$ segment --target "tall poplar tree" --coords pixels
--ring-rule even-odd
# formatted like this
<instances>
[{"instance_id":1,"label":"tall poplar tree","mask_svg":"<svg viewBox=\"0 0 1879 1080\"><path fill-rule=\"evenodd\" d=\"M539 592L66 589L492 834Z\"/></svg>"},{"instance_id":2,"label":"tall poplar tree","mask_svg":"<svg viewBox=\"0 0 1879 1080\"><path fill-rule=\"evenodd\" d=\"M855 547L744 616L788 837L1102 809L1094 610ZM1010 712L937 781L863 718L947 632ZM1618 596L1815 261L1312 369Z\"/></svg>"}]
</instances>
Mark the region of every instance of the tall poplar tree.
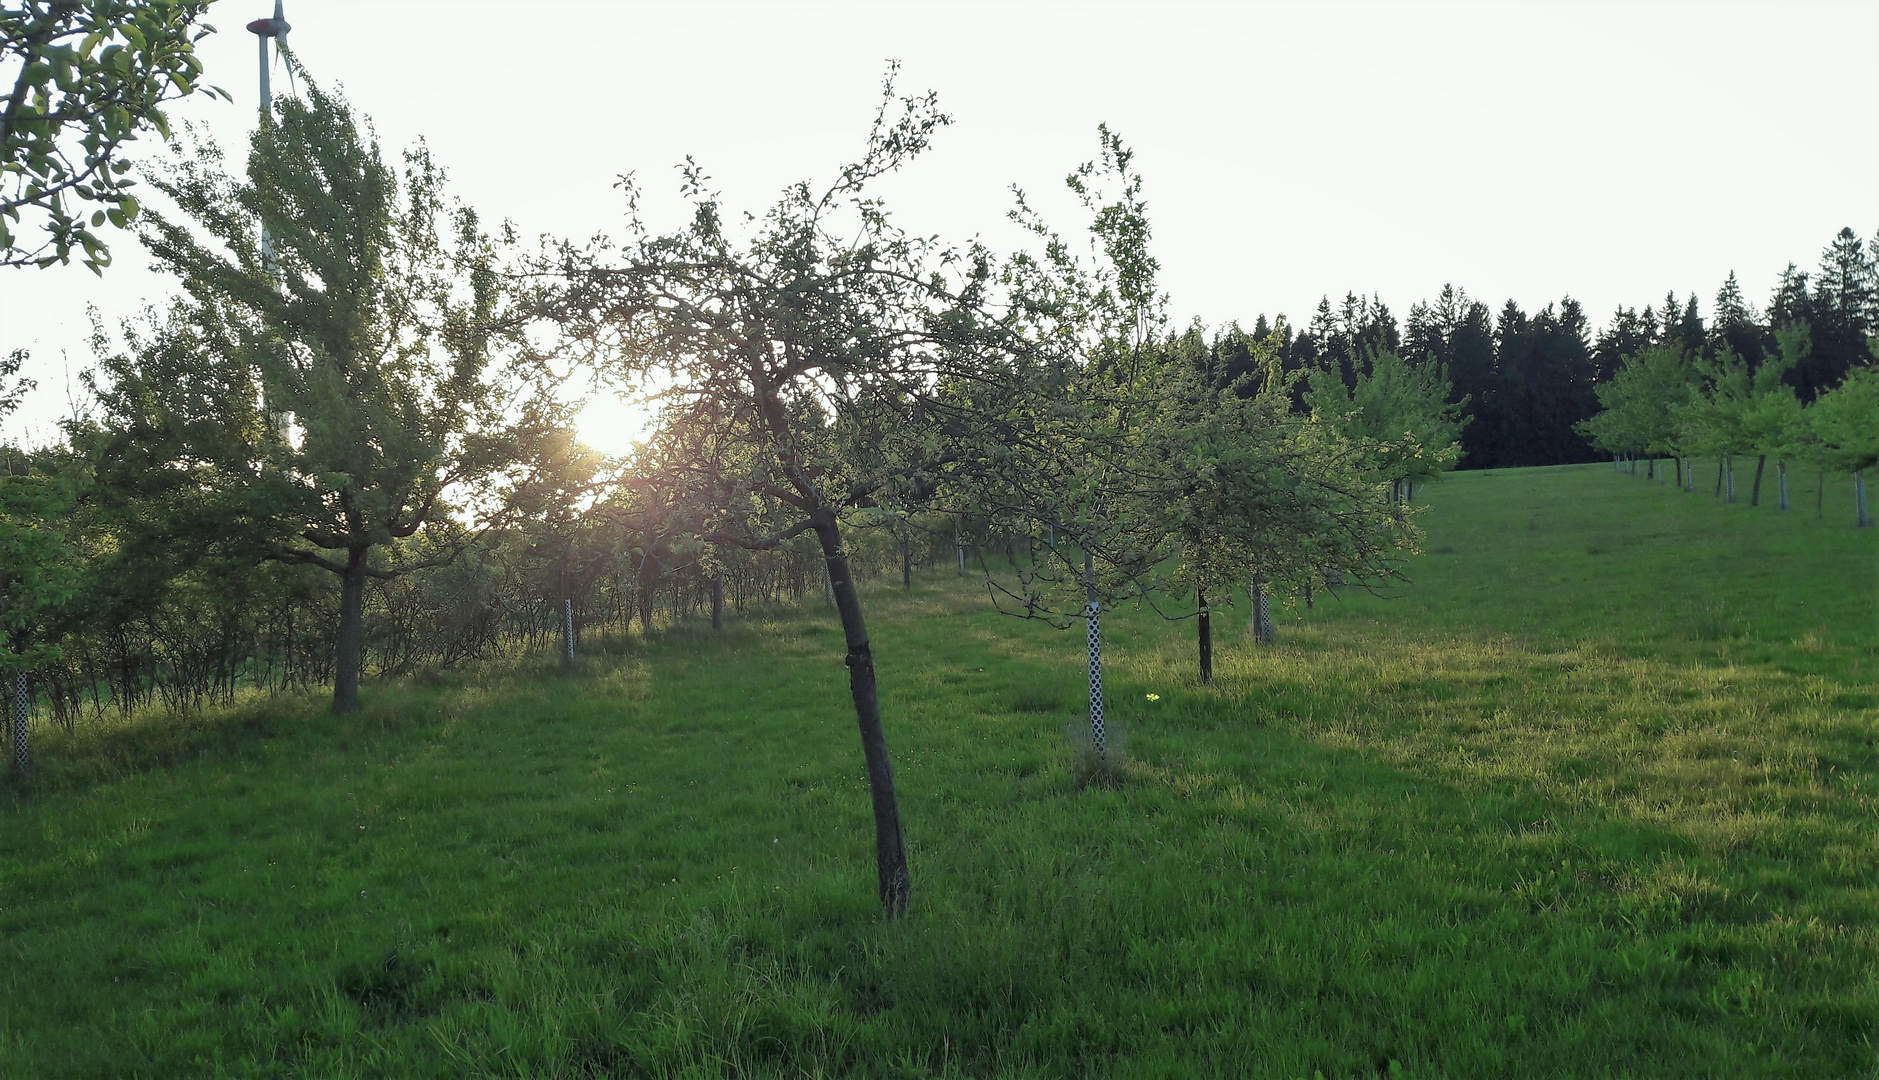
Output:
<instances>
[{"instance_id":1,"label":"tall poplar tree","mask_svg":"<svg viewBox=\"0 0 1879 1080\"><path fill-rule=\"evenodd\" d=\"M443 173L422 147L406 152L402 177L383 157L344 101L304 78L305 98L282 98L254 136L244 182L224 174L219 150L204 144L155 184L180 210L175 216L149 214L145 241L159 265L180 279L185 294L122 351L101 356L98 390L105 424L89 447L95 468L137 497L154 529L189 551L211 549L327 569L338 579L340 594L333 709L343 713L357 708L366 585L453 558L465 531L457 515L490 508L493 488L518 479L532 434L547 426L551 411L518 399L519 384L504 384L498 357L520 343L524 323L497 271L498 248L471 210L446 199ZM264 262L258 240L261 220L272 234L272 257Z\"/></svg>"}]
</instances>

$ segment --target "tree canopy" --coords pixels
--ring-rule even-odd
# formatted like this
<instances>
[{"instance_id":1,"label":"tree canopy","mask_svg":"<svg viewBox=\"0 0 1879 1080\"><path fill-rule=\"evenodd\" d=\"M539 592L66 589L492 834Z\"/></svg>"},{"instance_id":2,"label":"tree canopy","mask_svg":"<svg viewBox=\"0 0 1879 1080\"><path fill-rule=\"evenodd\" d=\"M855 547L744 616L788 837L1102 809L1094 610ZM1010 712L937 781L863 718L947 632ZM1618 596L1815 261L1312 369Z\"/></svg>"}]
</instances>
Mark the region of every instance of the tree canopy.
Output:
<instances>
[{"instance_id":1,"label":"tree canopy","mask_svg":"<svg viewBox=\"0 0 1879 1080\"><path fill-rule=\"evenodd\" d=\"M96 231L105 225L128 226L141 206L131 191L130 162L120 151L147 129L170 138L164 103L196 92L202 70L194 45L214 28L200 22L211 0L26 0L0 8L0 68L12 69L15 81L0 110L0 266L47 266L68 261L75 248L87 267L98 273L110 263L109 247Z\"/></svg>"}]
</instances>

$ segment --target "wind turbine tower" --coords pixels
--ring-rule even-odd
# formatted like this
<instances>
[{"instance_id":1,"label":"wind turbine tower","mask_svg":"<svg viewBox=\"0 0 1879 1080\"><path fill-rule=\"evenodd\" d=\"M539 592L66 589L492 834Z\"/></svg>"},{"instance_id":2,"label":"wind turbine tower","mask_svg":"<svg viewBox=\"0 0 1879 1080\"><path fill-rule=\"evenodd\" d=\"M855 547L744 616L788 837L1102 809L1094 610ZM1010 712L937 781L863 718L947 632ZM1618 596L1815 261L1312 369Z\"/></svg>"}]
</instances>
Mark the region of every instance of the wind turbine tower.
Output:
<instances>
[{"instance_id":1,"label":"wind turbine tower","mask_svg":"<svg viewBox=\"0 0 1879 1080\"><path fill-rule=\"evenodd\" d=\"M259 109L262 122L266 123L271 116L270 60L268 43L271 37L277 44L277 49L284 47L285 39L291 27L283 16L283 0L276 0L272 18L257 19L247 24L246 29L257 35L259 51ZM271 237L264 220L261 232L261 252L264 266L272 271L275 263Z\"/></svg>"}]
</instances>

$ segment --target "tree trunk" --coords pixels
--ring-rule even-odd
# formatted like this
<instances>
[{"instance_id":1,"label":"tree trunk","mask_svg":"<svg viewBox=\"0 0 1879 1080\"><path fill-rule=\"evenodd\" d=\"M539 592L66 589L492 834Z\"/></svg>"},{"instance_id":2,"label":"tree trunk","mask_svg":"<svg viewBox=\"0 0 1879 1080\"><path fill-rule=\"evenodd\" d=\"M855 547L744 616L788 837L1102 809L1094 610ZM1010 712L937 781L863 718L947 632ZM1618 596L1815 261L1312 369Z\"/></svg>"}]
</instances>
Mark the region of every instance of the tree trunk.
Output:
<instances>
[{"instance_id":1,"label":"tree trunk","mask_svg":"<svg viewBox=\"0 0 1879 1080\"><path fill-rule=\"evenodd\" d=\"M1870 515L1865 482L1864 484L1863 471L1857 471L1853 474L1855 487L1856 517L1856 528L1869 527L1873 525L1873 519Z\"/></svg>"},{"instance_id":2,"label":"tree trunk","mask_svg":"<svg viewBox=\"0 0 1879 1080\"><path fill-rule=\"evenodd\" d=\"M1198 611L1197 621L1198 633L1200 682L1204 685L1210 684L1212 679L1213 659L1210 618L1210 612L1204 588L1197 589Z\"/></svg>"},{"instance_id":3,"label":"tree trunk","mask_svg":"<svg viewBox=\"0 0 1879 1080\"><path fill-rule=\"evenodd\" d=\"M827 576L843 626L851 691L868 775L876 834L877 875L880 899L889 918L904 915L910 899L912 883L898 807L897 794L879 706L876 676L864 618L834 515L826 510L817 513L815 529L824 553Z\"/></svg>"},{"instance_id":4,"label":"tree trunk","mask_svg":"<svg viewBox=\"0 0 1879 1080\"><path fill-rule=\"evenodd\" d=\"M348 714L357 710L363 646L363 601L366 582L366 559L369 549L362 547L350 549L346 571L341 576L340 618L336 638L335 679L332 711L336 714Z\"/></svg>"},{"instance_id":5,"label":"tree trunk","mask_svg":"<svg viewBox=\"0 0 1879 1080\"><path fill-rule=\"evenodd\" d=\"M713 631L721 631L723 627L723 582L721 575L711 579L711 623Z\"/></svg>"},{"instance_id":6,"label":"tree trunk","mask_svg":"<svg viewBox=\"0 0 1879 1080\"><path fill-rule=\"evenodd\" d=\"M572 668L574 664L576 643L571 598L563 598L563 668Z\"/></svg>"},{"instance_id":7,"label":"tree trunk","mask_svg":"<svg viewBox=\"0 0 1879 1080\"><path fill-rule=\"evenodd\" d=\"M903 545L901 550L902 556L903 582L903 589L910 591L911 586L912 553L910 545Z\"/></svg>"},{"instance_id":8,"label":"tree trunk","mask_svg":"<svg viewBox=\"0 0 1879 1080\"><path fill-rule=\"evenodd\" d=\"M1269 599L1261 581L1254 579L1249 588L1249 632L1257 643L1268 645L1274 642L1276 635L1270 616L1270 608Z\"/></svg>"},{"instance_id":9,"label":"tree trunk","mask_svg":"<svg viewBox=\"0 0 1879 1080\"><path fill-rule=\"evenodd\" d=\"M1718 457L1718 469L1715 495L1721 496L1723 489L1724 463L1724 458Z\"/></svg>"},{"instance_id":10,"label":"tree trunk","mask_svg":"<svg viewBox=\"0 0 1879 1080\"><path fill-rule=\"evenodd\" d=\"M1736 493L1733 474L1733 456L1725 458L1726 496L1725 502L1732 504L1736 501Z\"/></svg>"},{"instance_id":11,"label":"tree trunk","mask_svg":"<svg viewBox=\"0 0 1879 1080\"><path fill-rule=\"evenodd\" d=\"M1778 474L1777 478L1779 502L1779 510L1784 513L1789 512L1789 505L1787 475L1784 461L1778 461L1777 466Z\"/></svg>"},{"instance_id":12,"label":"tree trunk","mask_svg":"<svg viewBox=\"0 0 1879 1080\"><path fill-rule=\"evenodd\" d=\"M1759 490L1763 475L1767 455L1758 455L1758 460L1752 485L1751 502L1751 507L1757 507L1759 503Z\"/></svg>"},{"instance_id":13,"label":"tree trunk","mask_svg":"<svg viewBox=\"0 0 1879 1080\"><path fill-rule=\"evenodd\" d=\"M14 672L12 683L11 708L12 761L11 766L14 776L22 778L31 774L34 764L30 746L28 725L30 713L30 685L28 675L23 671Z\"/></svg>"},{"instance_id":14,"label":"tree trunk","mask_svg":"<svg viewBox=\"0 0 1879 1080\"><path fill-rule=\"evenodd\" d=\"M1093 557L1086 544L1085 553L1086 608L1089 687L1089 714L1092 743L1100 759L1107 760L1107 744L1102 681L1100 608L1093 565Z\"/></svg>"},{"instance_id":15,"label":"tree trunk","mask_svg":"<svg viewBox=\"0 0 1879 1080\"><path fill-rule=\"evenodd\" d=\"M574 664L575 647L570 584L568 573L564 564L561 575L562 627L563 635L562 668L571 670Z\"/></svg>"}]
</instances>

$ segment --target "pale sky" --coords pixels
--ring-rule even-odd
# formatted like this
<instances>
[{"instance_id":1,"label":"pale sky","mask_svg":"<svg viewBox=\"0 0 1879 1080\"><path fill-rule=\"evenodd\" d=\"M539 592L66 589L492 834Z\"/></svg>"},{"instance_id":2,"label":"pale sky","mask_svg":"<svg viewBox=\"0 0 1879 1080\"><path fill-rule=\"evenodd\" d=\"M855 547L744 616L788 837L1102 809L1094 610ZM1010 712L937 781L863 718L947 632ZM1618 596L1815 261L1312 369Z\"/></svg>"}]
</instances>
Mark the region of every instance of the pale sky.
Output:
<instances>
[{"instance_id":1,"label":"pale sky","mask_svg":"<svg viewBox=\"0 0 1879 1080\"><path fill-rule=\"evenodd\" d=\"M1377 293L1399 316L1452 281L1496 308L1510 296L1530 310L1572 294L1601 326L1617 305L1657 304L1668 289L1709 302L1732 268L1758 306L1790 260L1809 270L1842 225L1871 242L1879 216L1879 3L1572 3L668 3L289 0L290 43L312 73L374 119L389 155L423 135L466 201L531 233L583 236L619 225L617 174L637 173L655 222L679 210L675 165L689 153L709 169L730 208L762 211L790 181L826 178L861 145L887 60L900 59L905 91L935 90L955 121L928 155L884 190L905 228L1010 249L1018 240L1005 218L1012 183L1026 188L1066 231L1078 226L1061 178L1097 151L1096 126L1105 121L1136 149L1174 318L1218 324L1281 312L1303 325L1323 294ZM40 389L0 435L44 440L67 408L66 375L88 364L86 305L95 303L112 322L169 293L171 281L148 271L135 240L122 234L103 282L79 266L0 272L0 350L29 346ZM175 108L239 151L255 121L257 44L242 25L270 13L272 0L220 0L209 19L221 30L201 45L208 80L231 91L235 105L195 97ZM617 450L628 424L616 419L587 430L590 441Z\"/></svg>"}]
</instances>

